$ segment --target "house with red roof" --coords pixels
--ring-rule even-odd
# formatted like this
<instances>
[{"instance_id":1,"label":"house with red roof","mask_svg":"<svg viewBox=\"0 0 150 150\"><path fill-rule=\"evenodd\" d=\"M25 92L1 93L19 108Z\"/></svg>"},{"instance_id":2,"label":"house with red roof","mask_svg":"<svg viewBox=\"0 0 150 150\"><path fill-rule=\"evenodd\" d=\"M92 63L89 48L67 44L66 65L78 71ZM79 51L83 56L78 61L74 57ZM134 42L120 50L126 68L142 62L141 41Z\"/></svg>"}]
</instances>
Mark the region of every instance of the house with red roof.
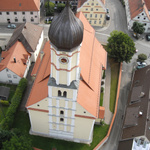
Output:
<instances>
[{"instance_id":1,"label":"house with red roof","mask_svg":"<svg viewBox=\"0 0 150 150\"><path fill-rule=\"evenodd\" d=\"M40 0L12 0L0 0L0 23L21 23L26 22L39 23L40 21Z\"/></svg>"},{"instance_id":2,"label":"house with red roof","mask_svg":"<svg viewBox=\"0 0 150 150\"><path fill-rule=\"evenodd\" d=\"M5 83L7 83L18 84L21 78L26 77L30 66L30 60L31 54L27 52L25 48L21 42L17 41L8 51L2 51L1 56L2 59L0 63L0 82Z\"/></svg>"},{"instance_id":3,"label":"house with red roof","mask_svg":"<svg viewBox=\"0 0 150 150\"><path fill-rule=\"evenodd\" d=\"M129 30L132 30L132 27L134 22L138 22L144 24L145 32L145 33L149 33L150 31L150 4L149 0L126 0L128 1L124 1L126 2L126 7L124 8L126 8L127 24Z\"/></svg>"},{"instance_id":4,"label":"house with red roof","mask_svg":"<svg viewBox=\"0 0 150 150\"><path fill-rule=\"evenodd\" d=\"M46 43L42 53L39 54L33 70L32 74L36 75L36 77L26 105L27 110L29 114L30 123L31 125L30 134L53 138L72 141L82 143L91 143L93 138L93 131L95 123L100 123L101 120L104 119L104 115L105 109L99 106L100 101L100 97L101 81L103 72L106 68L107 57L107 53L102 46L98 41L95 36L95 31L81 12L75 16L67 2L67 4L63 11L57 16L53 20L49 29L49 33L48 34L50 41Z\"/></svg>"}]
</instances>

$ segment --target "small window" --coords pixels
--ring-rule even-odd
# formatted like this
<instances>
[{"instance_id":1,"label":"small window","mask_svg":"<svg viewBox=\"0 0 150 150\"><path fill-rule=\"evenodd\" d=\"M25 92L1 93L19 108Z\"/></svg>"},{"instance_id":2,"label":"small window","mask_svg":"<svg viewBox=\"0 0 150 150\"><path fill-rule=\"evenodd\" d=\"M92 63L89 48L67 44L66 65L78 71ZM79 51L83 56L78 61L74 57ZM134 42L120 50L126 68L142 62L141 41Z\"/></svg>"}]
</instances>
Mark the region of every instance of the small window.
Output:
<instances>
[{"instance_id":1,"label":"small window","mask_svg":"<svg viewBox=\"0 0 150 150\"><path fill-rule=\"evenodd\" d=\"M34 17L37 18L37 16Z\"/></svg>"},{"instance_id":2,"label":"small window","mask_svg":"<svg viewBox=\"0 0 150 150\"><path fill-rule=\"evenodd\" d=\"M22 12L23 15L25 15L25 12Z\"/></svg>"},{"instance_id":3,"label":"small window","mask_svg":"<svg viewBox=\"0 0 150 150\"><path fill-rule=\"evenodd\" d=\"M63 93L63 97L67 97L67 92L65 90Z\"/></svg>"},{"instance_id":4,"label":"small window","mask_svg":"<svg viewBox=\"0 0 150 150\"><path fill-rule=\"evenodd\" d=\"M23 22L26 22L26 20L27 19L23 18Z\"/></svg>"},{"instance_id":5,"label":"small window","mask_svg":"<svg viewBox=\"0 0 150 150\"><path fill-rule=\"evenodd\" d=\"M19 19L15 18L15 22L18 22L18 20Z\"/></svg>"},{"instance_id":6,"label":"small window","mask_svg":"<svg viewBox=\"0 0 150 150\"><path fill-rule=\"evenodd\" d=\"M95 14L95 18L97 18L97 14Z\"/></svg>"},{"instance_id":7,"label":"small window","mask_svg":"<svg viewBox=\"0 0 150 150\"><path fill-rule=\"evenodd\" d=\"M88 8L86 8L86 11L88 11Z\"/></svg>"},{"instance_id":8,"label":"small window","mask_svg":"<svg viewBox=\"0 0 150 150\"><path fill-rule=\"evenodd\" d=\"M93 8L91 8L91 11L93 11Z\"/></svg>"},{"instance_id":9,"label":"small window","mask_svg":"<svg viewBox=\"0 0 150 150\"><path fill-rule=\"evenodd\" d=\"M95 10L98 11L98 9Z\"/></svg>"},{"instance_id":10,"label":"small window","mask_svg":"<svg viewBox=\"0 0 150 150\"><path fill-rule=\"evenodd\" d=\"M94 4L95 3L90 4L93 6Z\"/></svg>"},{"instance_id":11,"label":"small window","mask_svg":"<svg viewBox=\"0 0 150 150\"><path fill-rule=\"evenodd\" d=\"M9 12L6 12L7 15L9 15Z\"/></svg>"},{"instance_id":12,"label":"small window","mask_svg":"<svg viewBox=\"0 0 150 150\"><path fill-rule=\"evenodd\" d=\"M90 14L90 17L92 17L92 14Z\"/></svg>"},{"instance_id":13,"label":"small window","mask_svg":"<svg viewBox=\"0 0 150 150\"><path fill-rule=\"evenodd\" d=\"M146 24L145 22L144 26L148 25Z\"/></svg>"},{"instance_id":14,"label":"small window","mask_svg":"<svg viewBox=\"0 0 150 150\"><path fill-rule=\"evenodd\" d=\"M12 80L9 80L9 83L12 83Z\"/></svg>"},{"instance_id":15,"label":"small window","mask_svg":"<svg viewBox=\"0 0 150 150\"><path fill-rule=\"evenodd\" d=\"M7 67L6 70L7 73L9 71Z\"/></svg>"},{"instance_id":16,"label":"small window","mask_svg":"<svg viewBox=\"0 0 150 150\"><path fill-rule=\"evenodd\" d=\"M91 24L91 21L88 22Z\"/></svg>"},{"instance_id":17,"label":"small window","mask_svg":"<svg viewBox=\"0 0 150 150\"><path fill-rule=\"evenodd\" d=\"M13 75L13 78L17 79L17 75Z\"/></svg>"},{"instance_id":18,"label":"small window","mask_svg":"<svg viewBox=\"0 0 150 150\"><path fill-rule=\"evenodd\" d=\"M144 15L144 13L141 14Z\"/></svg>"},{"instance_id":19,"label":"small window","mask_svg":"<svg viewBox=\"0 0 150 150\"><path fill-rule=\"evenodd\" d=\"M94 24L96 24L96 21L94 21Z\"/></svg>"},{"instance_id":20,"label":"small window","mask_svg":"<svg viewBox=\"0 0 150 150\"><path fill-rule=\"evenodd\" d=\"M21 6L21 3L19 3L19 6Z\"/></svg>"},{"instance_id":21,"label":"small window","mask_svg":"<svg viewBox=\"0 0 150 150\"><path fill-rule=\"evenodd\" d=\"M101 21L99 21L99 24L101 24Z\"/></svg>"},{"instance_id":22,"label":"small window","mask_svg":"<svg viewBox=\"0 0 150 150\"><path fill-rule=\"evenodd\" d=\"M102 18L102 14L101 13L100 18Z\"/></svg>"},{"instance_id":23,"label":"small window","mask_svg":"<svg viewBox=\"0 0 150 150\"><path fill-rule=\"evenodd\" d=\"M98 5L98 3L95 4Z\"/></svg>"},{"instance_id":24,"label":"small window","mask_svg":"<svg viewBox=\"0 0 150 150\"><path fill-rule=\"evenodd\" d=\"M87 14L85 14L85 17L87 17Z\"/></svg>"},{"instance_id":25,"label":"small window","mask_svg":"<svg viewBox=\"0 0 150 150\"><path fill-rule=\"evenodd\" d=\"M34 22L34 20L35 19L31 18L31 22Z\"/></svg>"},{"instance_id":26,"label":"small window","mask_svg":"<svg viewBox=\"0 0 150 150\"><path fill-rule=\"evenodd\" d=\"M146 19L145 17L144 20Z\"/></svg>"},{"instance_id":27,"label":"small window","mask_svg":"<svg viewBox=\"0 0 150 150\"><path fill-rule=\"evenodd\" d=\"M139 16L138 19L140 18Z\"/></svg>"},{"instance_id":28,"label":"small window","mask_svg":"<svg viewBox=\"0 0 150 150\"><path fill-rule=\"evenodd\" d=\"M61 96L61 92L62 91L58 90L58 96Z\"/></svg>"},{"instance_id":29,"label":"small window","mask_svg":"<svg viewBox=\"0 0 150 150\"><path fill-rule=\"evenodd\" d=\"M30 12L30 14L33 14L33 12Z\"/></svg>"},{"instance_id":30,"label":"small window","mask_svg":"<svg viewBox=\"0 0 150 150\"><path fill-rule=\"evenodd\" d=\"M7 74L7 77L10 78L11 78L11 74Z\"/></svg>"},{"instance_id":31,"label":"small window","mask_svg":"<svg viewBox=\"0 0 150 150\"><path fill-rule=\"evenodd\" d=\"M0 15L2 15L2 12L0 12Z\"/></svg>"},{"instance_id":32,"label":"small window","mask_svg":"<svg viewBox=\"0 0 150 150\"><path fill-rule=\"evenodd\" d=\"M63 115L64 113L63 109L62 111L61 109L60 114Z\"/></svg>"},{"instance_id":33,"label":"small window","mask_svg":"<svg viewBox=\"0 0 150 150\"><path fill-rule=\"evenodd\" d=\"M63 122L64 120L64 118L60 118L60 121Z\"/></svg>"},{"instance_id":34,"label":"small window","mask_svg":"<svg viewBox=\"0 0 150 150\"><path fill-rule=\"evenodd\" d=\"M14 12L15 15L17 15L17 12Z\"/></svg>"},{"instance_id":35,"label":"small window","mask_svg":"<svg viewBox=\"0 0 150 150\"><path fill-rule=\"evenodd\" d=\"M86 4L89 5L89 3Z\"/></svg>"}]
</instances>

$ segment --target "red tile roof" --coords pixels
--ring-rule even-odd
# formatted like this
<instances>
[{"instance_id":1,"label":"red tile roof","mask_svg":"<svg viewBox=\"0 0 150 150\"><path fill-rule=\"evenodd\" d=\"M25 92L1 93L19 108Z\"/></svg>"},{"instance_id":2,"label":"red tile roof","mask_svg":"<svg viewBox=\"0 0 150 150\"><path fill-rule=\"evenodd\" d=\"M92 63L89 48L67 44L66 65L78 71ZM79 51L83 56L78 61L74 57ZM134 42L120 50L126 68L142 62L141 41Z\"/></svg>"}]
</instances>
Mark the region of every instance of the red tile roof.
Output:
<instances>
[{"instance_id":1,"label":"red tile roof","mask_svg":"<svg viewBox=\"0 0 150 150\"><path fill-rule=\"evenodd\" d=\"M40 0L0 0L0 11L39 11L40 9Z\"/></svg>"},{"instance_id":2,"label":"red tile roof","mask_svg":"<svg viewBox=\"0 0 150 150\"><path fill-rule=\"evenodd\" d=\"M26 65L25 63L24 65L24 61L26 62L28 57L26 57L31 55L26 51L26 50L22 44L22 43L18 41L7 51L3 51L2 54L3 59L2 60L0 63L0 71L1 71L6 68L7 68L16 74L21 77L23 77L25 71L27 66ZM14 56L16 59L16 63L14 63Z\"/></svg>"},{"instance_id":3,"label":"red tile roof","mask_svg":"<svg viewBox=\"0 0 150 150\"><path fill-rule=\"evenodd\" d=\"M99 113L99 107L101 79L102 72L102 67L106 68L107 54L106 52L101 45L97 40L95 37L95 32L82 13L83 12L81 12L77 14L78 18L83 22L84 26L84 33L82 45L80 51L80 59L81 75L83 79L83 80L80 81L78 93L77 102L82 106L95 117L97 117L98 119ZM27 107L43 99L48 96L48 87L47 85L49 77L50 71L50 47L49 43L46 43L44 50L43 50L45 54L41 63L39 63L40 59L40 57L38 57L37 63L41 65L33 87L30 96L26 105L26 107Z\"/></svg>"},{"instance_id":4,"label":"red tile roof","mask_svg":"<svg viewBox=\"0 0 150 150\"><path fill-rule=\"evenodd\" d=\"M149 11L150 11L150 1L149 0L145 0L146 6Z\"/></svg>"},{"instance_id":5,"label":"red tile roof","mask_svg":"<svg viewBox=\"0 0 150 150\"><path fill-rule=\"evenodd\" d=\"M142 11L143 13L144 7L143 8L144 5L144 1L142 0L129 0L129 4L131 19L132 19L139 15Z\"/></svg>"}]
</instances>

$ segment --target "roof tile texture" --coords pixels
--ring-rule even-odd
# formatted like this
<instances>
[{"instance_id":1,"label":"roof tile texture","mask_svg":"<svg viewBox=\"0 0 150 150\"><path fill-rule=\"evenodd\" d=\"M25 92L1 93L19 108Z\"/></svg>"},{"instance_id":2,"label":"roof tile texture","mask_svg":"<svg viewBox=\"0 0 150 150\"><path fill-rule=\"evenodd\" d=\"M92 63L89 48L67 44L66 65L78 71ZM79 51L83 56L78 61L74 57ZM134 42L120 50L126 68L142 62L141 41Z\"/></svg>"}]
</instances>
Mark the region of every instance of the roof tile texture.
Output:
<instances>
[{"instance_id":1,"label":"roof tile texture","mask_svg":"<svg viewBox=\"0 0 150 150\"><path fill-rule=\"evenodd\" d=\"M40 0L20 0L22 1L18 0L0 0L0 11L39 11L40 9Z\"/></svg>"}]
</instances>

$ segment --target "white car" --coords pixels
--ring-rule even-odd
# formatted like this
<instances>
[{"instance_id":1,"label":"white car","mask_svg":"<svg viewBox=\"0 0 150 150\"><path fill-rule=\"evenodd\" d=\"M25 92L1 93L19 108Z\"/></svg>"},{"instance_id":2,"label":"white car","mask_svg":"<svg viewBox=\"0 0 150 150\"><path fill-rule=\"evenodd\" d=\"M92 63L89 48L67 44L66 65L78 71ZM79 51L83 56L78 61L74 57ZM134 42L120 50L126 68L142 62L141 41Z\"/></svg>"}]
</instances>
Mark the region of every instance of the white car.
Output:
<instances>
[{"instance_id":1,"label":"white car","mask_svg":"<svg viewBox=\"0 0 150 150\"><path fill-rule=\"evenodd\" d=\"M138 67L139 66L144 65L142 66L147 66L146 62L137 62Z\"/></svg>"}]
</instances>

